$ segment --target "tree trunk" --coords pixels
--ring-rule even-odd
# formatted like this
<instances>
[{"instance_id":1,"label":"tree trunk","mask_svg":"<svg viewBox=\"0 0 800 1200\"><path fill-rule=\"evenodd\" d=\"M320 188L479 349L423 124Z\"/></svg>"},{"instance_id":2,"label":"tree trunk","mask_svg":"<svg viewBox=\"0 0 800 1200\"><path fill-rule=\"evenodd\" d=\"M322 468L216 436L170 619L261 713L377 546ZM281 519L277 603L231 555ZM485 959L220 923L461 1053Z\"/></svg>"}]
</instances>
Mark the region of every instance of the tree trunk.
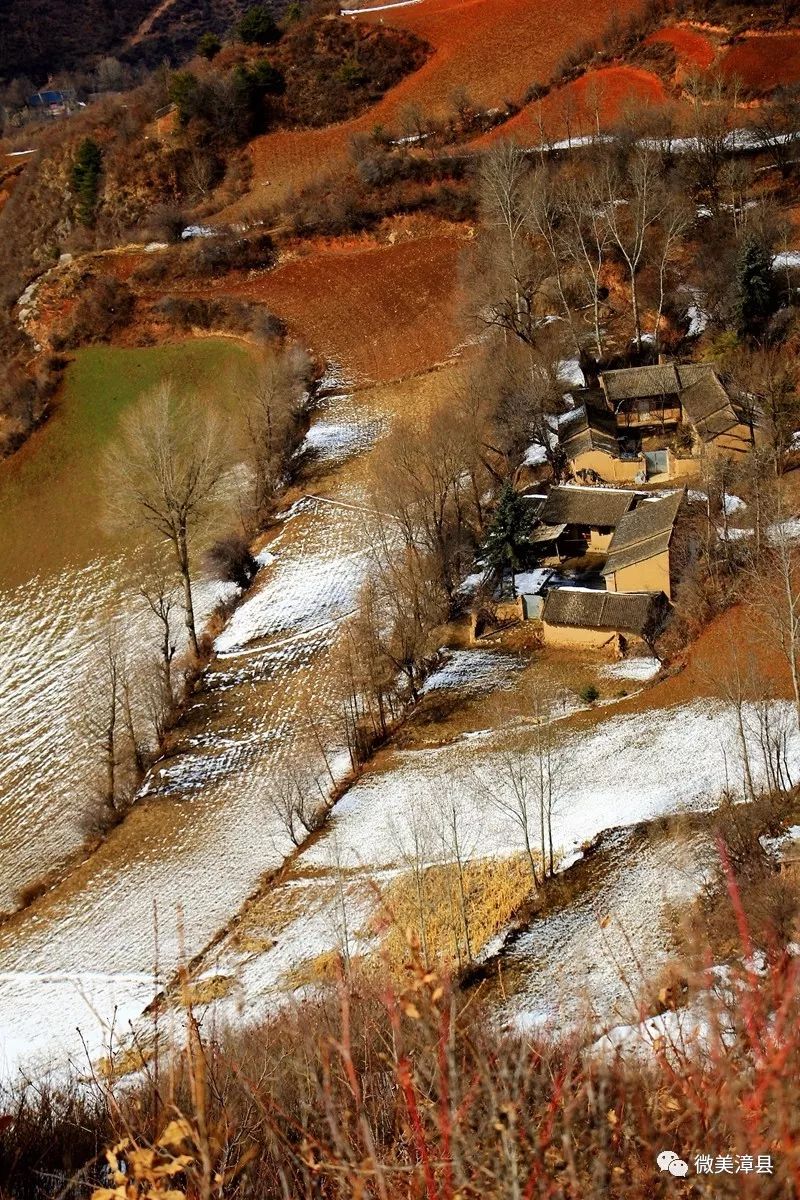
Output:
<instances>
[{"instance_id":1,"label":"tree trunk","mask_svg":"<svg viewBox=\"0 0 800 1200\"><path fill-rule=\"evenodd\" d=\"M630 271L631 283L631 299L635 330L635 341L637 354L641 354L642 344L641 320L640 316L638 300L638 295L635 270L632 267Z\"/></svg>"},{"instance_id":2,"label":"tree trunk","mask_svg":"<svg viewBox=\"0 0 800 1200\"><path fill-rule=\"evenodd\" d=\"M179 566L183 584L184 596L185 620L190 647L195 655L199 655L199 648L197 639L191 579L189 566L188 549L185 530L180 533L177 545Z\"/></svg>"}]
</instances>

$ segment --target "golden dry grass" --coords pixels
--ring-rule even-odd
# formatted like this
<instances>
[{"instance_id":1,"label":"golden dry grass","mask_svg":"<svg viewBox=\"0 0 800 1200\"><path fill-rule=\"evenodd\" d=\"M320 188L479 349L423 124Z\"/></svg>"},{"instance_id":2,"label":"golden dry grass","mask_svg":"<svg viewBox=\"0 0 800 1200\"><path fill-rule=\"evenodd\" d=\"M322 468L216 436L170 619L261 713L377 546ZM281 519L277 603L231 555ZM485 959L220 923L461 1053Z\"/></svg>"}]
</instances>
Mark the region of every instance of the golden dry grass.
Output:
<instances>
[{"instance_id":1,"label":"golden dry grass","mask_svg":"<svg viewBox=\"0 0 800 1200\"><path fill-rule=\"evenodd\" d=\"M425 870L421 888L424 911L421 917L417 887L413 872L405 873L393 879L382 892L382 909L374 921L375 929L383 933L383 956L391 969L401 968L413 959L416 947L423 947L430 963L451 967L465 961L465 935L461 915L457 864L449 863L430 866ZM529 864L523 854L512 858L472 860L464 864L463 877L471 949L474 957L505 926L532 894L532 882Z\"/></svg>"},{"instance_id":2,"label":"golden dry grass","mask_svg":"<svg viewBox=\"0 0 800 1200\"><path fill-rule=\"evenodd\" d=\"M180 1006L188 1009L210 1004L229 995L235 986L236 981L232 976L220 975L215 975L186 985L181 991L179 998Z\"/></svg>"}]
</instances>

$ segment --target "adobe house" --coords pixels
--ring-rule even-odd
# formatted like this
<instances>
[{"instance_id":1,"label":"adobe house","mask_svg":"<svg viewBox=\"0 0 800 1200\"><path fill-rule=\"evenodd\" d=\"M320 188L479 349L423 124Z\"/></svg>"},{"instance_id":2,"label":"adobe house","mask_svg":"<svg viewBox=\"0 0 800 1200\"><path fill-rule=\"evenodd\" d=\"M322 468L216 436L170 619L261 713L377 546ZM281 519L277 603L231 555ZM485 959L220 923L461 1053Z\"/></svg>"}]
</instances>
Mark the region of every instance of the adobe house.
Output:
<instances>
[{"instance_id":1,"label":"adobe house","mask_svg":"<svg viewBox=\"0 0 800 1200\"><path fill-rule=\"evenodd\" d=\"M643 483L646 478L646 461L641 451L626 449L624 442L618 438L613 417L582 404L562 419L559 430L559 439L572 475L581 482Z\"/></svg>"},{"instance_id":2,"label":"adobe house","mask_svg":"<svg viewBox=\"0 0 800 1200\"><path fill-rule=\"evenodd\" d=\"M586 417L564 422L559 435L572 472L576 477L601 479L610 482L642 482L655 477L673 479L697 473L698 459L706 455L743 456L760 440L758 421L730 396L713 364L660 364L605 372L599 376L599 390L586 392L582 400ZM633 463L639 468L634 474Z\"/></svg>"},{"instance_id":3,"label":"adobe house","mask_svg":"<svg viewBox=\"0 0 800 1200\"><path fill-rule=\"evenodd\" d=\"M554 486L546 498L532 496L531 501L537 504L535 512L538 522L530 541L543 547L550 542L559 556L588 553L605 553L610 547L615 530L623 517L646 493L602 487L567 485Z\"/></svg>"},{"instance_id":4,"label":"adobe house","mask_svg":"<svg viewBox=\"0 0 800 1200\"><path fill-rule=\"evenodd\" d=\"M616 592L568 587L550 590L546 599L542 615L543 641L547 645L559 648L604 651L621 657L631 649L645 647L649 649L664 623L669 606L665 594L658 592Z\"/></svg>"},{"instance_id":5,"label":"adobe house","mask_svg":"<svg viewBox=\"0 0 800 1200\"><path fill-rule=\"evenodd\" d=\"M610 543L607 561L601 571L608 591L614 593L659 592L671 599L670 547L678 514L684 499L683 490L660 498L648 498L623 515L616 528Z\"/></svg>"}]
</instances>

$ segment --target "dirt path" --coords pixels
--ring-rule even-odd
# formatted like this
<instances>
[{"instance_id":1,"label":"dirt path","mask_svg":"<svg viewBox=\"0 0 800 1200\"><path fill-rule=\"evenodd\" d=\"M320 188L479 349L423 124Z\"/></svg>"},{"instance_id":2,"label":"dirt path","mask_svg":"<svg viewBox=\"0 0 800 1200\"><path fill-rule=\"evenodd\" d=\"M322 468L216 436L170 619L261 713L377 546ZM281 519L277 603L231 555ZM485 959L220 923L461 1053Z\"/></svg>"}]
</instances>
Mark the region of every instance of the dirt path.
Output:
<instances>
[{"instance_id":1,"label":"dirt path","mask_svg":"<svg viewBox=\"0 0 800 1200\"><path fill-rule=\"evenodd\" d=\"M140 43L151 31L157 20L173 6L175 0L161 0L153 10L140 24L137 30L126 42L124 49L130 49Z\"/></svg>"}]
</instances>

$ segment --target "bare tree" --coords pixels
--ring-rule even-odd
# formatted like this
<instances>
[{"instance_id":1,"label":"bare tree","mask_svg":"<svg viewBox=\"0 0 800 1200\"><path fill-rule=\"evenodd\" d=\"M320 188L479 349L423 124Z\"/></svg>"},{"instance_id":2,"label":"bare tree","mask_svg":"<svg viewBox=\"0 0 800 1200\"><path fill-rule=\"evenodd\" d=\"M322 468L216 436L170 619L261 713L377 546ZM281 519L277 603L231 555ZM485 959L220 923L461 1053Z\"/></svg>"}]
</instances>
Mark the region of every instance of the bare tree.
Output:
<instances>
[{"instance_id":1,"label":"bare tree","mask_svg":"<svg viewBox=\"0 0 800 1200\"><path fill-rule=\"evenodd\" d=\"M85 703L80 723L81 732L98 764L97 791L106 816L123 812L138 786L145 767L143 747L137 731L131 669L117 631L112 628L106 633L94 662L84 681Z\"/></svg>"},{"instance_id":2,"label":"bare tree","mask_svg":"<svg viewBox=\"0 0 800 1200\"><path fill-rule=\"evenodd\" d=\"M800 417L800 403L797 395L798 371L794 354L784 346L742 347L725 359L725 370L735 393L737 404L743 411L751 429L751 436L755 441L755 431L758 426L772 455L774 470L778 470Z\"/></svg>"},{"instance_id":3,"label":"bare tree","mask_svg":"<svg viewBox=\"0 0 800 1200\"><path fill-rule=\"evenodd\" d=\"M521 755L507 750L500 755L498 760L493 760L488 772L474 773L474 778L480 792L484 794L492 808L517 828L522 838L531 873L534 888L538 889L540 882L537 856L544 874L544 854L535 845L539 822L540 805L530 777L528 765Z\"/></svg>"},{"instance_id":4,"label":"bare tree","mask_svg":"<svg viewBox=\"0 0 800 1200\"><path fill-rule=\"evenodd\" d=\"M526 156L513 142L501 141L481 158L479 177L481 204L484 224L495 234L493 244L496 270L500 268L507 281L490 312L492 322L508 328L524 341L532 338L532 299L531 276L533 264L531 250L525 235L532 208L531 171Z\"/></svg>"},{"instance_id":5,"label":"bare tree","mask_svg":"<svg viewBox=\"0 0 800 1200\"><path fill-rule=\"evenodd\" d=\"M795 546L791 527L787 525L780 504L774 514L777 519L769 527L769 546L752 566L749 575L757 608L788 666L791 679L797 724L800 730L800 590Z\"/></svg>"},{"instance_id":6,"label":"bare tree","mask_svg":"<svg viewBox=\"0 0 800 1200\"><path fill-rule=\"evenodd\" d=\"M227 435L222 420L211 411L179 396L170 382L165 382L143 398L122 422L119 437L105 459L105 476L108 508L112 521L164 539L171 547L183 587L186 629L191 648L196 655L198 646L192 588L191 553L194 542L208 527L215 505L221 497L223 480L230 464Z\"/></svg>"},{"instance_id":7,"label":"bare tree","mask_svg":"<svg viewBox=\"0 0 800 1200\"><path fill-rule=\"evenodd\" d=\"M790 175L800 129L800 89L795 85L777 89L769 100L761 102L752 112L750 127L761 150L770 157L784 179Z\"/></svg>"},{"instance_id":8,"label":"bare tree","mask_svg":"<svg viewBox=\"0 0 800 1200\"><path fill-rule=\"evenodd\" d=\"M427 927L430 902L426 892L426 878L433 852L432 835L432 815L429 805L419 796L413 796L405 807L401 818L394 828L394 835L400 860L412 876L417 914L417 923L423 962L427 968L430 964Z\"/></svg>"},{"instance_id":9,"label":"bare tree","mask_svg":"<svg viewBox=\"0 0 800 1200\"><path fill-rule=\"evenodd\" d=\"M248 461L252 477L252 516L257 527L271 511L276 491L286 480L290 460L302 433L302 420L311 370L310 361L305 353L296 346L276 353L270 349L248 364L237 383L246 416Z\"/></svg>"},{"instance_id":10,"label":"bare tree","mask_svg":"<svg viewBox=\"0 0 800 1200\"><path fill-rule=\"evenodd\" d=\"M177 650L177 643L174 636L172 616L177 603L173 586L160 562L155 562L149 566L144 582L140 587L139 592L158 623L160 628L159 649L161 670L164 690L172 702L173 693L172 670L172 663Z\"/></svg>"},{"instance_id":11,"label":"bare tree","mask_svg":"<svg viewBox=\"0 0 800 1200\"><path fill-rule=\"evenodd\" d=\"M388 552L382 556L385 574L393 570L388 542L402 540L409 552L407 561L422 554L437 574L448 596L452 596L460 580L462 569L473 548L469 534L468 508L470 497L467 486L470 467L468 442L445 402L438 406L426 422L398 423L378 447L373 457L372 495L374 508L389 516L390 524L373 530ZM394 560L399 565L402 555Z\"/></svg>"},{"instance_id":12,"label":"bare tree","mask_svg":"<svg viewBox=\"0 0 800 1200\"><path fill-rule=\"evenodd\" d=\"M474 839L474 828L464 806L463 800L451 781L441 779L438 800L439 832L444 860L454 868L456 877L459 920L464 939L464 947L467 964L473 959L466 874ZM458 962L462 961L460 937L454 930Z\"/></svg>"},{"instance_id":13,"label":"bare tree","mask_svg":"<svg viewBox=\"0 0 800 1200\"><path fill-rule=\"evenodd\" d=\"M658 156L640 145L634 150L624 175L615 168L610 158L606 158L603 174L605 213L611 235L628 269L631 304L634 326L634 339L637 351L641 353L642 339L640 305L638 289L638 273L646 258L655 227L666 213L669 205L668 195L663 185Z\"/></svg>"},{"instance_id":14,"label":"bare tree","mask_svg":"<svg viewBox=\"0 0 800 1200\"><path fill-rule=\"evenodd\" d=\"M733 117L738 103L739 85L717 72L696 71L687 78L684 89L690 103L688 152L685 160L700 187L706 190L712 203L717 204L719 192L719 175L728 153Z\"/></svg>"},{"instance_id":15,"label":"bare tree","mask_svg":"<svg viewBox=\"0 0 800 1200\"><path fill-rule=\"evenodd\" d=\"M564 256L574 262L582 282L585 295L592 307L594 336L598 361L602 360L604 351L600 316L601 310L601 280L604 272L611 236L602 198L594 184L597 180L593 172L585 176L572 176L565 184L562 204L563 220L559 228L564 231L560 235Z\"/></svg>"},{"instance_id":16,"label":"bare tree","mask_svg":"<svg viewBox=\"0 0 800 1200\"><path fill-rule=\"evenodd\" d=\"M273 775L267 790L267 804L278 819L295 846L300 846L310 834L321 828L327 818L328 807L318 779L309 772L304 773L294 767L288 767Z\"/></svg>"},{"instance_id":17,"label":"bare tree","mask_svg":"<svg viewBox=\"0 0 800 1200\"><path fill-rule=\"evenodd\" d=\"M661 216L654 247L658 273L658 302L655 325L655 344L657 354L661 348L661 325L667 298L670 269L676 261L685 235L692 224L692 212L675 192L669 194L666 206Z\"/></svg>"}]
</instances>

